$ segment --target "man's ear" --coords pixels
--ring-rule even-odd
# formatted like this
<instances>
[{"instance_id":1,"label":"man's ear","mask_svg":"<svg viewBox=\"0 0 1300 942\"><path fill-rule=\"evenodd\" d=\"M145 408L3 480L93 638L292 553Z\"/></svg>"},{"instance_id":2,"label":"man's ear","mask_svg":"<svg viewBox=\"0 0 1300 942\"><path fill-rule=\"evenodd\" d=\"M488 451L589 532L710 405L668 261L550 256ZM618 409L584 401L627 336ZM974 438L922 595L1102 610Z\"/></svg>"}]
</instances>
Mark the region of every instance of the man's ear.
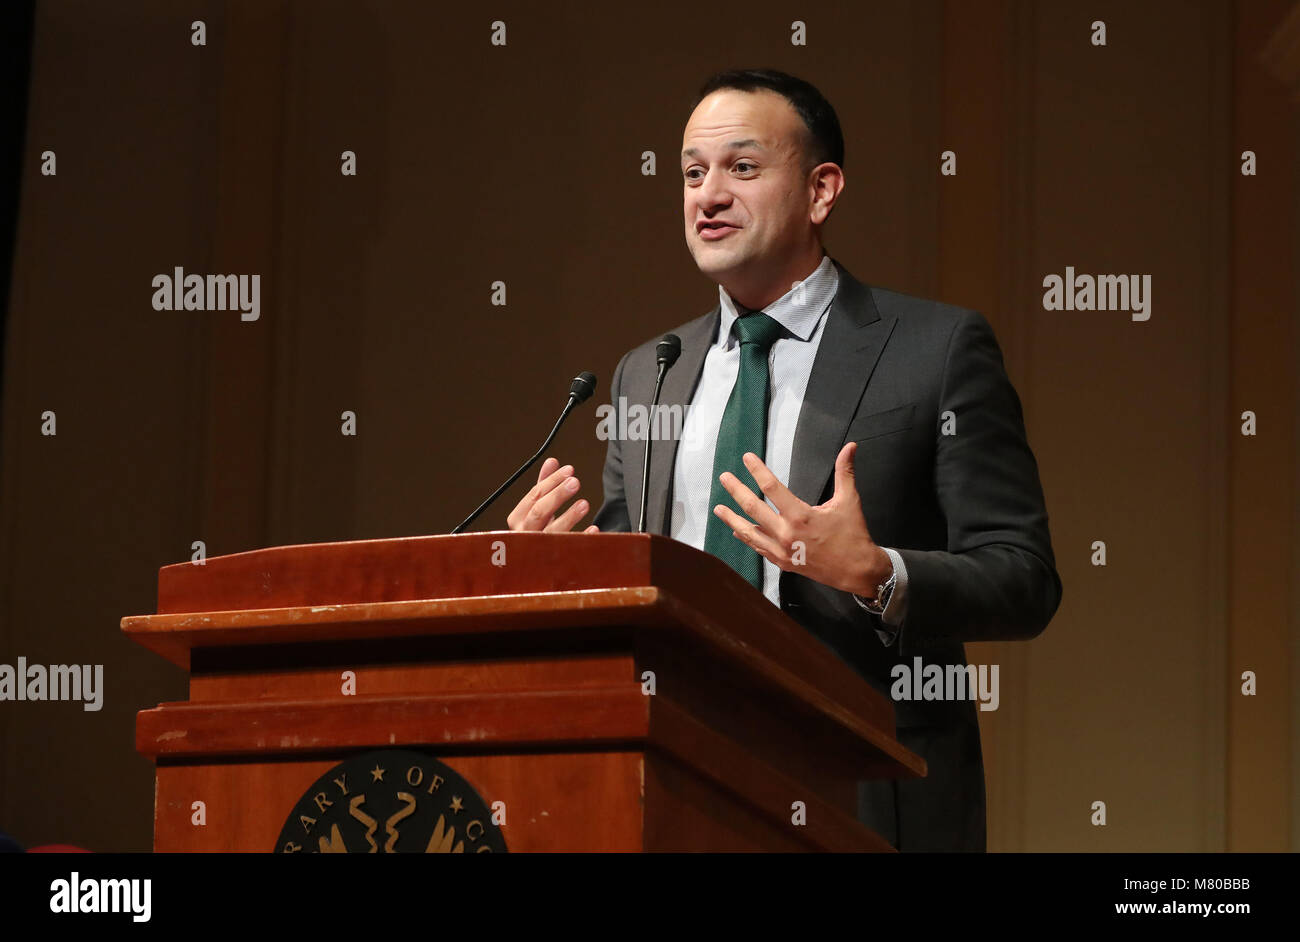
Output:
<instances>
[{"instance_id":1,"label":"man's ear","mask_svg":"<svg viewBox=\"0 0 1300 942\"><path fill-rule=\"evenodd\" d=\"M812 200L810 208L810 219L814 225L820 225L826 222L846 184L843 171L837 164L826 162L816 166L809 174L809 184Z\"/></svg>"}]
</instances>

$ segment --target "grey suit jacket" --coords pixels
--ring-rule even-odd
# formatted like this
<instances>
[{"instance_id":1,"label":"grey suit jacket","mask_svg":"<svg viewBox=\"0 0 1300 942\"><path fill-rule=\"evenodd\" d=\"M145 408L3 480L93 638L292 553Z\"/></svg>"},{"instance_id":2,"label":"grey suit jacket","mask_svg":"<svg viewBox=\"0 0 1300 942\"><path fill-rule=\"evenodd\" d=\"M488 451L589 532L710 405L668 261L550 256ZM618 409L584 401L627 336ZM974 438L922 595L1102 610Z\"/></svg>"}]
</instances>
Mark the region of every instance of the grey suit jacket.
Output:
<instances>
[{"instance_id":1,"label":"grey suit jacket","mask_svg":"<svg viewBox=\"0 0 1300 942\"><path fill-rule=\"evenodd\" d=\"M907 616L897 641L887 648L873 629L881 624L847 594L788 571L781 574L781 608L851 665L877 689L889 697L894 664L966 664L963 641L1033 639L1047 626L1062 597L1035 459L1027 443L1020 401L1006 374L999 347L987 320L977 312L861 284L836 260L840 282L823 330L795 433L788 488L808 504L821 504L832 494L834 460L846 441L859 442L855 471L863 513L874 542L899 550L908 571ZM968 700L894 700L900 740L929 761L930 773L924 780L863 783L858 815L902 850L984 850L984 782L975 703ZM603 474L604 502L594 521L604 531L630 530L639 508L645 442L610 440ZM666 378L660 402L670 406L690 403L721 314L716 308L675 330L682 342L682 355ZM624 355L613 376L611 399L649 405L656 376L655 338ZM676 441L656 441L652 452L646 529L668 534Z\"/></svg>"}]
</instances>

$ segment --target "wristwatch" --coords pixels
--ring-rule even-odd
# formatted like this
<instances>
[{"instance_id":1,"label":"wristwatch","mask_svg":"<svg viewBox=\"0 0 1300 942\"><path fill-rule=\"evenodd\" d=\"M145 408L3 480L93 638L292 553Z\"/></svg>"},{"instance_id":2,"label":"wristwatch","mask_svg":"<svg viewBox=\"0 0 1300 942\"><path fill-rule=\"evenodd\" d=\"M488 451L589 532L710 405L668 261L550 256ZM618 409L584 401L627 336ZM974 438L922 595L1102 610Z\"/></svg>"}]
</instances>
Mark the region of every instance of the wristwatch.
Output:
<instances>
[{"instance_id":1,"label":"wristwatch","mask_svg":"<svg viewBox=\"0 0 1300 942\"><path fill-rule=\"evenodd\" d=\"M856 596L867 611L877 615L883 615L891 596L896 583L897 573L891 569L891 574L885 582L877 586L876 597L872 599L865 599L860 596Z\"/></svg>"}]
</instances>

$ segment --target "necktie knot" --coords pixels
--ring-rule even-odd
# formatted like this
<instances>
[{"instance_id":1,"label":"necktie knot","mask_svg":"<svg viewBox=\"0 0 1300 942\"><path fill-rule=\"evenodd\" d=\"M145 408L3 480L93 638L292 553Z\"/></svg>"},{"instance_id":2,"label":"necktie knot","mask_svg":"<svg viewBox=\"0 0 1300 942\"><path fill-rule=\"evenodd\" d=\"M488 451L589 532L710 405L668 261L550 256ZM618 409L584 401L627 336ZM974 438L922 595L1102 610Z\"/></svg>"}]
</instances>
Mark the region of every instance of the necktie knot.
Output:
<instances>
[{"instance_id":1,"label":"necktie knot","mask_svg":"<svg viewBox=\"0 0 1300 942\"><path fill-rule=\"evenodd\" d=\"M755 344L765 351L769 349L782 332L781 324L761 311L756 311L737 318L734 324L734 329L742 345Z\"/></svg>"}]
</instances>

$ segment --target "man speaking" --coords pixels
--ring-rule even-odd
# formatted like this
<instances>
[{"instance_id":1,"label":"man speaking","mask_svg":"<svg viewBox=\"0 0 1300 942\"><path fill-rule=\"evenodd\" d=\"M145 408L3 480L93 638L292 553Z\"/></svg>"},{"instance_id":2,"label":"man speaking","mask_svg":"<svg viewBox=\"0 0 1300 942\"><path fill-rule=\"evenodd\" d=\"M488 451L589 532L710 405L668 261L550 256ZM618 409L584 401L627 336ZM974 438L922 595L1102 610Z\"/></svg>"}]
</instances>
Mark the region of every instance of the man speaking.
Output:
<instances>
[{"instance_id":1,"label":"man speaking","mask_svg":"<svg viewBox=\"0 0 1300 942\"><path fill-rule=\"evenodd\" d=\"M749 70L720 73L706 82L684 131L681 158L685 239L698 268L720 286L715 309L676 329L682 352L664 387L663 403L689 403L681 441L660 442L652 452L646 527L719 556L888 696L895 664L965 665L964 641L1032 639L1047 626L1062 598L1036 463L1026 439L1021 408L988 321L979 313L862 284L822 248L822 229L845 186L843 139L837 116L816 87L782 72ZM985 850L985 790L975 703L966 699L895 701L898 740L929 763L926 779L861 783L858 818L903 851ZM590 511L573 468L548 457L536 484L508 516L513 530L572 531ZM604 502L587 532L632 530L639 510L645 442L610 439L603 476ZM612 402L650 403L657 375L656 337L622 357L611 385Z\"/></svg>"}]
</instances>

